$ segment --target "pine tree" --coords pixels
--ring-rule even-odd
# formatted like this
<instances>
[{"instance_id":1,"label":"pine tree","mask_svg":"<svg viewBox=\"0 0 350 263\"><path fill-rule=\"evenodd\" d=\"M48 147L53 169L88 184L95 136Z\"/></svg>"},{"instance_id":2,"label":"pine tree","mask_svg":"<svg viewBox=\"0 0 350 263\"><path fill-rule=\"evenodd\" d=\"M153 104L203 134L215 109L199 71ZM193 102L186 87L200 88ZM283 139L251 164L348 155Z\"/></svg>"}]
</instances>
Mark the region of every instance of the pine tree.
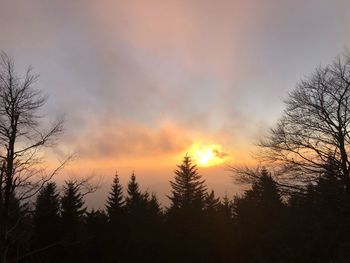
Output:
<instances>
[{"instance_id":1,"label":"pine tree","mask_svg":"<svg viewBox=\"0 0 350 263\"><path fill-rule=\"evenodd\" d=\"M45 245L49 245L54 243L58 241L59 237L59 225L60 221L59 208L59 195L57 192L57 186L53 181L44 186L41 190L38 195L35 203L34 222L36 239L37 245L41 246Z\"/></svg>"},{"instance_id":2,"label":"pine tree","mask_svg":"<svg viewBox=\"0 0 350 263\"><path fill-rule=\"evenodd\" d=\"M205 199L205 210L209 212L216 212L219 208L221 204L220 199L219 197L215 197L215 194L213 190L209 193L211 194L206 194Z\"/></svg>"},{"instance_id":3,"label":"pine tree","mask_svg":"<svg viewBox=\"0 0 350 263\"><path fill-rule=\"evenodd\" d=\"M281 196L277 187L276 183L269 173L265 168L263 168L260 175L259 180L255 183L253 185L251 190L246 192L246 197L254 201L261 206L261 207L274 209L275 207L279 207L282 205Z\"/></svg>"},{"instance_id":4,"label":"pine tree","mask_svg":"<svg viewBox=\"0 0 350 263\"><path fill-rule=\"evenodd\" d=\"M142 202L142 194L140 190L139 191L139 186L136 180L136 175L135 177L134 171L131 176L130 180L128 184L126 202L126 208L129 213L133 213L134 211L138 209Z\"/></svg>"},{"instance_id":5,"label":"pine tree","mask_svg":"<svg viewBox=\"0 0 350 263\"><path fill-rule=\"evenodd\" d=\"M232 201L230 201L226 193L224 197L223 196L223 201L220 206L220 210L223 216L229 220L232 219Z\"/></svg>"},{"instance_id":6,"label":"pine tree","mask_svg":"<svg viewBox=\"0 0 350 263\"><path fill-rule=\"evenodd\" d=\"M260 217L260 223L265 219L269 225L269 217L272 217L274 214L279 213L283 205L279 191L275 182L271 176L266 169L262 169L258 177L257 181L253 183L252 188L248 190L244 193L243 197L236 197L234 201L234 208L235 216L237 220L242 220L245 222L255 220L254 218Z\"/></svg>"},{"instance_id":7,"label":"pine tree","mask_svg":"<svg viewBox=\"0 0 350 263\"><path fill-rule=\"evenodd\" d=\"M167 220L171 228L173 239L173 243L172 248L175 250L171 253L177 254L173 262L179 262L186 258L186 262L205 262L206 252L205 254L206 246L202 246L205 241L205 236L203 235L205 232L204 211L206 190L205 182L198 173L197 168L190 157L186 155L180 165L178 165L175 171L175 176L173 181L170 181L171 189L171 196L167 196L171 200L171 204L167 212ZM183 244L178 247L179 243Z\"/></svg>"},{"instance_id":8,"label":"pine tree","mask_svg":"<svg viewBox=\"0 0 350 263\"><path fill-rule=\"evenodd\" d=\"M113 244L113 248L111 249L115 254L117 245L116 241L107 239L107 233L111 232L108 228L108 217L104 210L95 210L93 209L85 213L85 233L88 237L85 247L85 250L83 254L85 258L82 259L78 262L111 262L108 256L108 246L110 243Z\"/></svg>"},{"instance_id":9,"label":"pine tree","mask_svg":"<svg viewBox=\"0 0 350 263\"><path fill-rule=\"evenodd\" d=\"M241 253L236 257L241 258L237 261L248 262L246 261L275 262L282 256L285 244L284 236L284 216L282 200L276 183L266 169L262 169L257 176L257 180L253 183L252 188L246 191L242 197L236 197L233 204L234 218L238 246L237 250Z\"/></svg>"},{"instance_id":10,"label":"pine tree","mask_svg":"<svg viewBox=\"0 0 350 263\"><path fill-rule=\"evenodd\" d=\"M84 205L83 197L79 190L79 185L72 181L67 181L64 189L64 193L61 199L61 210L62 218L63 230L66 234L67 238L71 241L77 238L77 235L79 227L86 209Z\"/></svg>"},{"instance_id":11,"label":"pine tree","mask_svg":"<svg viewBox=\"0 0 350 263\"><path fill-rule=\"evenodd\" d=\"M232 236L230 220L222 211L222 205L219 197L216 197L213 189L210 193L206 194L205 200L204 215L204 226L199 234L202 235L201 245L204 249L204 254L207 262L229 262L222 259L226 257L230 236Z\"/></svg>"},{"instance_id":12,"label":"pine tree","mask_svg":"<svg viewBox=\"0 0 350 263\"><path fill-rule=\"evenodd\" d=\"M157 223L160 219L162 215L162 210L159 203L157 196L154 193L150 194L147 191L141 194L141 204L139 208L140 212L144 215L145 220L149 220L147 221L152 224Z\"/></svg>"},{"instance_id":13,"label":"pine tree","mask_svg":"<svg viewBox=\"0 0 350 263\"><path fill-rule=\"evenodd\" d=\"M9 259L8 262L16 260L16 256L20 253L26 253L30 243L31 233L32 229L31 228L30 207L28 203L20 200L17 195L14 192L10 194L8 202L9 208L9 213L8 218L10 221L8 225L12 231L8 231L7 236L8 240L11 241L11 245L8 250L7 255ZM1 256L2 256L0 252L0 262L3 262ZM4 226L0 223L0 228ZM0 222L1 220L1 214L0 216Z\"/></svg>"},{"instance_id":14,"label":"pine tree","mask_svg":"<svg viewBox=\"0 0 350 263\"><path fill-rule=\"evenodd\" d=\"M186 155L183 160L182 164L178 165L178 169L175 172L175 176L174 181L170 181L172 196L167 196L171 201L171 209L186 209L197 208L201 209L203 208L206 191L205 181L202 179L201 175L199 175L195 164L193 164L192 159Z\"/></svg>"},{"instance_id":15,"label":"pine tree","mask_svg":"<svg viewBox=\"0 0 350 263\"><path fill-rule=\"evenodd\" d=\"M310 184L304 194L296 193L289 199L289 217L290 237L287 239L292 241L289 246L294 249L293 253L296 257L293 261L301 261L301 259L306 261L343 262L347 261L338 257L340 256L349 259L348 247L344 244L348 243L349 238L349 217L350 213L349 198L344 183L339 176L340 172L339 165L330 156L324 165L324 170L317 180L317 184ZM308 239L311 235L314 239Z\"/></svg>"},{"instance_id":16,"label":"pine tree","mask_svg":"<svg viewBox=\"0 0 350 263\"><path fill-rule=\"evenodd\" d=\"M122 187L119 181L119 177L117 173L116 172L113 182L112 188L107 200L107 204L106 206L109 218L112 220L112 219L117 217L121 215L123 211L124 202L123 199L123 194Z\"/></svg>"},{"instance_id":17,"label":"pine tree","mask_svg":"<svg viewBox=\"0 0 350 263\"><path fill-rule=\"evenodd\" d=\"M153 249L155 248L154 241L157 235L153 230L160 227L158 223L155 227L156 220L152 206L150 202L152 200L148 192L142 193L140 189L134 173L133 171L127 187L127 194L125 207L127 220L126 228L128 230L124 244L128 248L133 247L133 253L127 254L127 262L151 262L151 259L154 255Z\"/></svg>"},{"instance_id":18,"label":"pine tree","mask_svg":"<svg viewBox=\"0 0 350 263\"><path fill-rule=\"evenodd\" d=\"M155 217L159 217L161 215L162 211L160 207L160 205L157 196L153 193L152 192L151 197L148 202L148 209L151 215L153 215Z\"/></svg>"}]
</instances>

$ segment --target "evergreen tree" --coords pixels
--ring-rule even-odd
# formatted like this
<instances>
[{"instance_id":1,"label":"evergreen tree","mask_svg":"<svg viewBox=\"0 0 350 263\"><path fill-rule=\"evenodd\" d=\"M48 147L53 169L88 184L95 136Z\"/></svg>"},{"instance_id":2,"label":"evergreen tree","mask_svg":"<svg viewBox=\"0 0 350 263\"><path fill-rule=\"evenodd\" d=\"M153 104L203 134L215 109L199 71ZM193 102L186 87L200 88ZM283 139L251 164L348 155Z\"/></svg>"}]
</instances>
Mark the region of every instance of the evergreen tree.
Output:
<instances>
[{"instance_id":1,"label":"evergreen tree","mask_svg":"<svg viewBox=\"0 0 350 263\"><path fill-rule=\"evenodd\" d=\"M113 251L113 255L116 251L116 243L112 243L113 246L109 246L111 240L107 239L108 235L108 216L104 211L91 209L93 210L86 212L84 218L86 235L88 236L87 241L84 245L85 245L85 249L84 253L82 253L85 258L79 262L112 262L109 254L109 250Z\"/></svg>"},{"instance_id":2,"label":"evergreen tree","mask_svg":"<svg viewBox=\"0 0 350 263\"><path fill-rule=\"evenodd\" d=\"M52 244L58 242L60 234L59 229L60 221L59 208L60 210L59 198L59 194L57 191L57 187L54 182L50 182L42 188L38 195L36 199L35 206L34 218L33 218L35 230L36 242L38 246L43 246Z\"/></svg>"},{"instance_id":3,"label":"evergreen tree","mask_svg":"<svg viewBox=\"0 0 350 263\"><path fill-rule=\"evenodd\" d=\"M126 208L129 213L134 213L140 206L142 202L143 198L142 199L142 194L139 188L139 184L137 183L135 173L134 175L134 171L131 176L130 180L128 184L127 191L126 204Z\"/></svg>"},{"instance_id":4,"label":"evergreen tree","mask_svg":"<svg viewBox=\"0 0 350 263\"><path fill-rule=\"evenodd\" d=\"M220 212L222 215L224 217L229 220L232 219L232 201L230 201L227 195L226 193L223 199L223 202L221 202L220 207Z\"/></svg>"},{"instance_id":5,"label":"evergreen tree","mask_svg":"<svg viewBox=\"0 0 350 263\"><path fill-rule=\"evenodd\" d=\"M238 239L237 256L238 262L275 262L284 255L282 248L284 247L283 228L284 219L283 214L283 204L276 183L266 169L262 169L257 176L257 180L253 183L252 188L246 191L242 197L236 197L233 204L234 218L236 229L236 234Z\"/></svg>"},{"instance_id":6,"label":"evergreen tree","mask_svg":"<svg viewBox=\"0 0 350 263\"><path fill-rule=\"evenodd\" d=\"M121 215L123 211L123 207L124 203L123 198L123 194L122 187L119 181L119 177L117 173L116 172L113 182L112 188L107 200L107 204L106 206L109 218L112 220L117 217Z\"/></svg>"},{"instance_id":7,"label":"evergreen tree","mask_svg":"<svg viewBox=\"0 0 350 263\"><path fill-rule=\"evenodd\" d=\"M160 217L160 210L158 202L154 195L150 196L149 192L142 193L140 189L134 173L132 173L130 180L128 184L126 202L125 206L127 214L127 237L124 243L127 249L133 248L131 253L127 253L127 262L154 262L158 256L160 244L159 241L159 235L161 228L159 217Z\"/></svg>"},{"instance_id":8,"label":"evergreen tree","mask_svg":"<svg viewBox=\"0 0 350 263\"><path fill-rule=\"evenodd\" d=\"M164 237L164 233L162 211L161 207L155 194L154 193L150 194L146 192L142 194L142 206L139 208L142 216L139 220L140 229L138 234L138 238L142 243L142 249L139 250L140 256L138 262L144 261L149 262L165 262L166 260L165 256L160 251L164 250L164 244L166 243L166 239Z\"/></svg>"},{"instance_id":9,"label":"evergreen tree","mask_svg":"<svg viewBox=\"0 0 350 263\"><path fill-rule=\"evenodd\" d=\"M227 241L226 236L227 233L230 233L230 231L225 224L224 220L222 220L222 215L220 210L221 206L220 198L215 196L213 189L211 192L206 194L204 202L204 215L203 213L204 221L204 226L201 233L202 237L202 245L204 249L205 257L209 262L222 262L221 258L225 257L224 256L223 252L227 252L224 250L227 249L226 242Z\"/></svg>"},{"instance_id":10,"label":"evergreen tree","mask_svg":"<svg viewBox=\"0 0 350 263\"><path fill-rule=\"evenodd\" d=\"M70 241L76 239L80 223L82 222L83 216L86 210L84 204L83 197L79 190L79 185L72 181L67 181L64 187L64 191L63 195L61 199L61 209L63 229L67 236Z\"/></svg>"},{"instance_id":11,"label":"evergreen tree","mask_svg":"<svg viewBox=\"0 0 350 263\"><path fill-rule=\"evenodd\" d=\"M269 221L268 218L279 212L283 205L279 191L275 182L266 169L262 169L258 178L256 182L254 182L251 189L245 191L244 196L240 198L236 196L234 203L234 209L236 220L245 222L255 220L257 213L260 213L260 221L265 220Z\"/></svg>"},{"instance_id":12,"label":"evergreen tree","mask_svg":"<svg viewBox=\"0 0 350 263\"><path fill-rule=\"evenodd\" d=\"M350 257L348 246L350 242L349 236L350 214L349 196L346 191L344 183L339 177L339 166L330 157L325 164L323 173L319 177L316 184L310 184L305 193L295 193L289 200L289 212L287 224L289 228L289 238L290 242L289 247L293 248L294 261L303 262L317 261L320 262L346 262Z\"/></svg>"},{"instance_id":13,"label":"evergreen tree","mask_svg":"<svg viewBox=\"0 0 350 263\"><path fill-rule=\"evenodd\" d=\"M123 258L127 258L124 252L126 249L126 241L129 231L129 224L126 212L124 199L122 187L120 183L118 174L116 172L113 182L112 188L110 193L108 197L106 206L109 220L108 228L108 232L105 238L109 238L104 247L108 248L105 254L106 258L109 258L109 262L116 262L123 261ZM116 255L116 248L118 248L118 252Z\"/></svg>"},{"instance_id":14,"label":"evergreen tree","mask_svg":"<svg viewBox=\"0 0 350 263\"><path fill-rule=\"evenodd\" d=\"M152 192L150 199L148 201L148 208L150 215L152 215L154 217L160 217L162 213L162 210L159 203L157 196L153 193Z\"/></svg>"},{"instance_id":15,"label":"evergreen tree","mask_svg":"<svg viewBox=\"0 0 350 263\"><path fill-rule=\"evenodd\" d=\"M153 193L151 195L147 192L146 192L141 195L141 202L140 211L143 215L145 222L148 221L147 224L154 225L155 225L159 224L162 216L162 210L159 203L157 196Z\"/></svg>"},{"instance_id":16,"label":"evergreen tree","mask_svg":"<svg viewBox=\"0 0 350 263\"><path fill-rule=\"evenodd\" d=\"M204 205L204 202L206 191L205 181L202 179L201 175L199 175L195 164L193 164L192 159L186 155L183 160L182 164L178 165L178 169L175 172L175 176L174 181L170 181L172 196L167 196L171 201L171 205L170 209L202 209Z\"/></svg>"},{"instance_id":17,"label":"evergreen tree","mask_svg":"<svg viewBox=\"0 0 350 263\"><path fill-rule=\"evenodd\" d=\"M186 259L186 262L205 262L207 245L204 245L205 239L204 232L205 234L204 211L206 189L205 182L199 174L195 165L190 157L186 155L183 160L182 164L178 165L178 169L175 170L175 178L170 183L172 189L171 196L167 196L171 200L171 205L167 212L167 217L171 230L171 241L175 242L170 246L175 249L172 253L175 255L173 259L174 262L180 262ZM183 244L179 247L178 247L179 243Z\"/></svg>"},{"instance_id":18,"label":"evergreen tree","mask_svg":"<svg viewBox=\"0 0 350 263\"><path fill-rule=\"evenodd\" d=\"M232 210L232 201L228 197L226 193L222 201L219 206L218 211L218 215L214 223L210 224L209 228L211 227L214 233L214 237L209 239L215 240L219 240L212 246L216 248L216 258L218 259L212 261L223 262L231 262L232 252L233 248L233 244L236 238L236 234L234 231L232 216L233 215Z\"/></svg>"},{"instance_id":19,"label":"evergreen tree","mask_svg":"<svg viewBox=\"0 0 350 263\"><path fill-rule=\"evenodd\" d=\"M215 213L219 208L221 204L220 199L219 197L215 197L215 194L213 190L209 193L211 194L206 194L205 199L205 210L210 213Z\"/></svg>"},{"instance_id":20,"label":"evergreen tree","mask_svg":"<svg viewBox=\"0 0 350 263\"><path fill-rule=\"evenodd\" d=\"M8 206L9 204L9 215L8 219L10 220L9 224L11 231L7 231L7 237L10 242L11 240L11 245L7 251L7 255L10 260L8 262L16 259L19 254L26 253L30 244L31 238L31 230L32 230L30 225L31 221L30 214L30 208L28 202L21 202L14 191L9 197ZM0 228L3 227L0 223ZM1 214L0 216L0 220L1 222Z\"/></svg>"}]
</instances>

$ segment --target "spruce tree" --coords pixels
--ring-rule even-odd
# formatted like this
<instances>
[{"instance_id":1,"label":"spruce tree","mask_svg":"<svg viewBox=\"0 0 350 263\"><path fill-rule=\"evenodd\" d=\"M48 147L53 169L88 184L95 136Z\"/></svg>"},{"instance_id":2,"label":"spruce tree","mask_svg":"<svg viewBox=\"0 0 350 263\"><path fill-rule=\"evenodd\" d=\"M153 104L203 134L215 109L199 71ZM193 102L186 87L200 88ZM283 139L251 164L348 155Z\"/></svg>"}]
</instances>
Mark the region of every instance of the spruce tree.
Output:
<instances>
[{"instance_id":1,"label":"spruce tree","mask_svg":"<svg viewBox=\"0 0 350 263\"><path fill-rule=\"evenodd\" d=\"M113 182L112 188L107 200L107 204L106 206L109 218L112 220L117 217L121 215L123 211L124 202L123 199L123 194L122 187L120 183L118 174L116 172Z\"/></svg>"},{"instance_id":2,"label":"spruce tree","mask_svg":"<svg viewBox=\"0 0 350 263\"><path fill-rule=\"evenodd\" d=\"M110 258L109 252L110 250L116 253L119 244L114 240L109 240L107 234L112 232L108 227L108 217L104 210L97 210L91 209L93 210L88 211L84 217L85 227L85 233L88 237L84 247L83 258L78 262L112 262ZM108 247L112 244L113 246Z\"/></svg>"},{"instance_id":3,"label":"spruce tree","mask_svg":"<svg viewBox=\"0 0 350 263\"><path fill-rule=\"evenodd\" d=\"M340 168L333 158L329 157L327 161L324 165L324 170L317 180L317 184L309 185L306 192L302 194L296 192L289 200L289 218L290 236L287 240L292 240L289 246L294 249L295 261L301 261L301 259L310 261L339 262L346 262L343 257L349 258L348 248L343 245L349 241L349 217L350 213L349 198L343 180L339 179ZM308 239L311 235L314 239Z\"/></svg>"},{"instance_id":4,"label":"spruce tree","mask_svg":"<svg viewBox=\"0 0 350 263\"><path fill-rule=\"evenodd\" d=\"M205 200L204 217L204 225L201 232L199 233L202 237L200 241L201 241L201 245L204 249L202 253L205 257L207 262L227 262L223 259L227 252L228 247L228 243L229 238L232 234L231 230L231 226L229 224L229 219L225 216L223 214L221 210L222 205L219 197L216 197L213 189L210 193L206 194Z\"/></svg>"},{"instance_id":5,"label":"spruce tree","mask_svg":"<svg viewBox=\"0 0 350 263\"><path fill-rule=\"evenodd\" d=\"M224 197L223 196L223 201L220 206L220 210L223 216L229 220L232 219L232 201L230 201L226 193Z\"/></svg>"},{"instance_id":6,"label":"spruce tree","mask_svg":"<svg viewBox=\"0 0 350 263\"><path fill-rule=\"evenodd\" d=\"M82 221L82 218L86 210L84 204L83 197L79 190L79 185L72 181L67 181L64 187L64 191L63 196L61 199L61 209L63 229L65 233L68 240L72 241L77 238L78 230Z\"/></svg>"},{"instance_id":7,"label":"spruce tree","mask_svg":"<svg viewBox=\"0 0 350 263\"><path fill-rule=\"evenodd\" d=\"M276 262L278 258L282 257L283 253L283 247L285 246L284 231L285 227L284 207L279 190L276 183L266 169L262 169L257 176L257 180L253 183L252 188L246 191L242 197L236 197L233 204L234 219L239 255L237 255L238 261L247 262Z\"/></svg>"},{"instance_id":8,"label":"spruce tree","mask_svg":"<svg viewBox=\"0 0 350 263\"><path fill-rule=\"evenodd\" d=\"M129 213L133 213L141 205L142 201L142 194L139 188L139 184L137 183L135 173L134 175L134 171L131 176L130 180L128 184L126 202L126 208Z\"/></svg>"},{"instance_id":9,"label":"spruce tree","mask_svg":"<svg viewBox=\"0 0 350 263\"><path fill-rule=\"evenodd\" d=\"M35 206L34 218L33 218L35 230L36 242L39 246L49 245L58 241L59 237L59 228L60 218L59 211L60 207L59 202L59 194L57 191L57 187L54 182L50 182L42 188L38 195L36 199Z\"/></svg>"},{"instance_id":10,"label":"spruce tree","mask_svg":"<svg viewBox=\"0 0 350 263\"><path fill-rule=\"evenodd\" d=\"M186 209L197 208L202 209L204 205L204 201L206 193L205 179L204 181L198 173L197 168L190 157L186 155L183 160L182 164L178 165L178 169L175 170L175 176L174 181L170 181L172 195L167 197L171 200L171 205L170 209Z\"/></svg>"},{"instance_id":11,"label":"spruce tree","mask_svg":"<svg viewBox=\"0 0 350 263\"><path fill-rule=\"evenodd\" d=\"M213 190L209 193L211 194L206 194L205 199L205 210L210 213L211 212L216 212L219 208L221 204L220 199L219 197L215 197L215 194Z\"/></svg>"},{"instance_id":12,"label":"spruce tree","mask_svg":"<svg viewBox=\"0 0 350 263\"><path fill-rule=\"evenodd\" d=\"M264 219L266 224L270 224L270 217L280 213L283 206L282 199L275 181L267 171L266 169L262 169L259 174L257 181L253 183L252 188L248 190L244 193L243 197L236 197L234 201L234 211L236 220L241 221L245 224L251 221L253 225L255 218L260 218L260 225Z\"/></svg>"},{"instance_id":13,"label":"spruce tree","mask_svg":"<svg viewBox=\"0 0 350 263\"><path fill-rule=\"evenodd\" d=\"M153 193L152 192L150 199L148 201L148 209L151 215L155 217L157 217L161 216L162 212L157 196Z\"/></svg>"},{"instance_id":14,"label":"spruce tree","mask_svg":"<svg viewBox=\"0 0 350 263\"><path fill-rule=\"evenodd\" d=\"M203 242L205 242L205 238L203 234L205 230L204 213L206 189L205 182L197 170L197 168L190 157L186 155L180 165L178 165L175 171L175 176L173 181L170 181L171 189L171 196L168 196L171 202L170 208L168 209L167 218L169 225L171 226L173 247L175 249L172 253L177 254L173 261L179 262L186 258L186 262L205 262L205 254L206 246L203 246ZM183 244L179 247L178 247L179 243Z\"/></svg>"}]
</instances>

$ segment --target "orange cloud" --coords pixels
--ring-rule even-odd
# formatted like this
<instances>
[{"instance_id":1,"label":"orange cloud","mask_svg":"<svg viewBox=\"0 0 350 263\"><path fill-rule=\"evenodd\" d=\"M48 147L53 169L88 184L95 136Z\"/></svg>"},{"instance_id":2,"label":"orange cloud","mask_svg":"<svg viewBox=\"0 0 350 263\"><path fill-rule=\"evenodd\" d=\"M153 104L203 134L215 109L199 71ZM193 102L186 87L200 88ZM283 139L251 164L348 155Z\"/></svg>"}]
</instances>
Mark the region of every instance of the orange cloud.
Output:
<instances>
[{"instance_id":1,"label":"orange cloud","mask_svg":"<svg viewBox=\"0 0 350 263\"><path fill-rule=\"evenodd\" d=\"M104 120L96 120L88 125L92 125L86 129L86 133L81 136L78 140L76 149L80 157L84 159L99 159L101 158L115 160L119 160L122 158L137 158L147 156L157 157L162 156L170 156L176 154L184 149L190 144L191 140L186 132L173 124L168 122L162 124L158 127L150 127L144 124L128 121Z\"/></svg>"}]
</instances>

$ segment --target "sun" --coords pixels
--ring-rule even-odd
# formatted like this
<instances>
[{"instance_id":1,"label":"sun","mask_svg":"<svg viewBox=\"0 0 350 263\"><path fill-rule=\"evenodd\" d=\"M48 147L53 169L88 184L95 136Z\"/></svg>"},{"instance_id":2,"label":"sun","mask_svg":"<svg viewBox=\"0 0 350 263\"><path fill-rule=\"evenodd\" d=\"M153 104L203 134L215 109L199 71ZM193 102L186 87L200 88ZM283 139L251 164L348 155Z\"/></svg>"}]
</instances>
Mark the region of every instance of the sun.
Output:
<instances>
[{"instance_id":1,"label":"sun","mask_svg":"<svg viewBox=\"0 0 350 263\"><path fill-rule=\"evenodd\" d=\"M198 166L203 167L209 167L218 165L225 162L227 158L228 154L224 151L222 146L217 144L207 144L193 143L189 148L188 153L193 159L197 164Z\"/></svg>"}]
</instances>

